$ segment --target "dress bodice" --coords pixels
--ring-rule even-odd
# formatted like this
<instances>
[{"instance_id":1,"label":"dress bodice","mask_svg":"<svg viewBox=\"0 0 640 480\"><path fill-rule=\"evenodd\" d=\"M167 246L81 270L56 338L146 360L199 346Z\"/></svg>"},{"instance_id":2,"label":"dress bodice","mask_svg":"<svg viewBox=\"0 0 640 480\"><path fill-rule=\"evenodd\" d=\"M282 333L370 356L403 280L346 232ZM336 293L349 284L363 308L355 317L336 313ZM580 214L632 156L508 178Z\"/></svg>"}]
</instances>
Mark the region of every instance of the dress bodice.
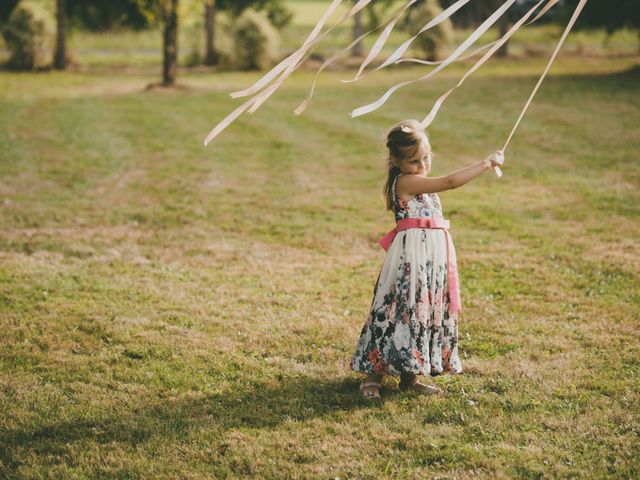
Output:
<instances>
[{"instance_id":1,"label":"dress bodice","mask_svg":"<svg viewBox=\"0 0 640 480\"><path fill-rule=\"evenodd\" d=\"M398 178L403 174L401 173L394 179L392 187L394 198L394 213L396 221L406 218L443 217L441 202L437 193L433 193L429 194L425 193L416 195L406 201L400 199L396 192L396 183Z\"/></svg>"}]
</instances>

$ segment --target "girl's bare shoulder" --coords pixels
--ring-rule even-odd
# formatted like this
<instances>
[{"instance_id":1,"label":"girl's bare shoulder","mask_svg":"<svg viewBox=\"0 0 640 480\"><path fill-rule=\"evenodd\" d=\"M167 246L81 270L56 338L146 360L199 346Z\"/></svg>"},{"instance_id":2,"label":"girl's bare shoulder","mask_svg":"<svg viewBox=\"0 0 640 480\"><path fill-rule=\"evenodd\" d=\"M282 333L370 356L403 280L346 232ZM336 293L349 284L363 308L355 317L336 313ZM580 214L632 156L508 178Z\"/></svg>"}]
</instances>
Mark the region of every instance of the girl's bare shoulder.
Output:
<instances>
[{"instance_id":1,"label":"girl's bare shoulder","mask_svg":"<svg viewBox=\"0 0 640 480\"><path fill-rule=\"evenodd\" d=\"M403 174L398 179L396 183L396 192L401 200L407 200L418 194L427 193L436 193L454 188L449 177L427 177L417 174Z\"/></svg>"}]
</instances>

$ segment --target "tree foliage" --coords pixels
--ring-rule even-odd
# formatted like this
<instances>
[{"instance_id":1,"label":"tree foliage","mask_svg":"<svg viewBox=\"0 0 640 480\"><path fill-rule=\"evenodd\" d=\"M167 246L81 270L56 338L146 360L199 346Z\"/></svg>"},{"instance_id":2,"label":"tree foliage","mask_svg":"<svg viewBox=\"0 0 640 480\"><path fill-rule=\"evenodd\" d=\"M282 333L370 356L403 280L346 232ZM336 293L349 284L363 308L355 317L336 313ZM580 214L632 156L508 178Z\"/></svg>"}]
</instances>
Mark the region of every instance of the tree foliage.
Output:
<instances>
[{"instance_id":1,"label":"tree foliage","mask_svg":"<svg viewBox=\"0 0 640 480\"><path fill-rule=\"evenodd\" d=\"M105 31L122 28L142 29L162 24L162 6L165 0L67 0L67 17L72 28L82 28L92 31ZM203 11L205 3L215 4L217 11L227 11L235 17L240 16L245 9L250 8L263 11L276 28L281 29L291 21L293 15L291 11L287 9L283 0L185 0L181 2L181 15L198 16ZM0 0L0 24L6 22L9 16L20 0ZM52 0L47 0L47 2L56 3Z\"/></svg>"},{"instance_id":2,"label":"tree foliage","mask_svg":"<svg viewBox=\"0 0 640 480\"><path fill-rule=\"evenodd\" d=\"M21 0L2 0L0 3L0 24L1 24L7 21L13 10L19 2Z\"/></svg>"},{"instance_id":3,"label":"tree foliage","mask_svg":"<svg viewBox=\"0 0 640 480\"><path fill-rule=\"evenodd\" d=\"M138 0L67 0L67 10L69 18L77 25L93 31L104 31L115 28L126 28L141 29L149 26L148 18L142 13Z\"/></svg>"},{"instance_id":4,"label":"tree foliage","mask_svg":"<svg viewBox=\"0 0 640 480\"><path fill-rule=\"evenodd\" d=\"M469 28L476 27L485 20L503 4L505 0L478 0L469 3L452 15L451 19L455 27L462 28ZM515 22L538 2L535 0L517 0L505 13L503 17L508 22ZM556 17L559 10L559 6L554 6L536 23L542 23L551 21ZM444 9L450 6L457 0L440 0L440 4Z\"/></svg>"},{"instance_id":5,"label":"tree foliage","mask_svg":"<svg viewBox=\"0 0 640 480\"><path fill-rule=\"evenodd\" d=\"M624 28L640 29L640 0L589 0L585 6L576 23L575 28L580 29L603 28L610 34L617 30ZM567 0L564 3L559 20L564 23L568 21L577 4L577 0Z\"/></svg>"},{"instance_id":6,"label":"tree foliage","mask_svg":"<svg viewBox=\"0 0 640 480\"><path fill-rule=\"evenodd\" d=\"M50 15L37 4L30 2L21 2L12 12L2 31L6 44L11 53L8 66L17 70L31 70L49 65L51 57L51 40L54 29L54 22Z\"/></svg>"}]
</instances>

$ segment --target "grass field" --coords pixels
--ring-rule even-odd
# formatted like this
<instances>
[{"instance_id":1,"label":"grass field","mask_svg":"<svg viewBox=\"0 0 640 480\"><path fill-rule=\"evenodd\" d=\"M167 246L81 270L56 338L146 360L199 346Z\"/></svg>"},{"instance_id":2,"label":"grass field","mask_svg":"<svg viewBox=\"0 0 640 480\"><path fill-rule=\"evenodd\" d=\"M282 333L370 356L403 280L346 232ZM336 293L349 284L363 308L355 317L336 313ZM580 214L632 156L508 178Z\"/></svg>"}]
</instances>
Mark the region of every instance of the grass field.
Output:
<instances>
[{"instance_id":1,"label":"grass field","mask_svg":"<svg viewBox=\"0 0 640 480\"><path fill-rule=\"evenodd\" d=\"M301 118L290 113L306 93L313 73L299 72L255 115L243 117L206 149L201 144L207 132L236 105L226 93L255 80L257 74L181 72L182 90L144 91L156 72L0 74L0 328L0 477L15 478L569 478L637 478L640 474L639 448L640 172L638 159L640 112L638 57L560 57L507 151L503 179L487 174L458 190L440 194L458 251L463 307L459 341L464 374L434 379L446 394L438 399L401 394L394 379L385 378L382 404L370 405L357 396L358 377L348 364L368 309L375 280L384 258L376 240L392 226L392 214L383 210L384 130L401 118L425 116L432 102L462 74L464 65L454 65L433 81L403 89L377 113L352 121L347 112L378 97L392 83L417 76L418 69L396 69L349 86L338 83L346 72L323 75L314 103ZM450 98L429 132L435 153L435 176L481 159L501 146L544 65L544 58L490 62Z\"/></svg>"}]
</instances>

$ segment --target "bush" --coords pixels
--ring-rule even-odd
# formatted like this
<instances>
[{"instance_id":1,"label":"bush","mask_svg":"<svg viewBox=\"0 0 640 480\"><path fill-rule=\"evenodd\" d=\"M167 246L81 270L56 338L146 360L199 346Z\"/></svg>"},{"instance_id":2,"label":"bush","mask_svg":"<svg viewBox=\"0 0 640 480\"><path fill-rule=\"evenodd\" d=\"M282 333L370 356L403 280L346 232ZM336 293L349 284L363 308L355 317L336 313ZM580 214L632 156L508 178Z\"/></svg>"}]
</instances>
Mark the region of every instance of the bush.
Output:
<instances>
[{"instance_id":1,"label":"bush","mask_svg":"<svg viewBox=\"0 0 640 480\"><path fill-rule=\"evenodd\" d=\"M450 19L446 20L424 32L416 39L416 44L422 51L427 61L434 61L440 59L442 55L442 48L453 41L453 25ZM428 21L434 18L442 12L437 0L424 0L410 10L409 21L407 27L411 35L415 35Z\"/></svg>"},{"instance_id":2,"label":"bush","mask_svg":"<svg viewBox=\"0 0 640 480\"><path fill-rule=\"evenodd\" d=\"M250 9L246 9L235 23L233 33L236 62L239 67L243 69L266 69L273 65L277 59L280 40L279 34L265 15Z\"/></svg>"},{"instance_id":3,"label":"bush","mask_svg":"<svg viewBox=\"0 0 640 480\"><path fill-rule=\"evenodd\" d=\"M280 30L282 29L290 23L293 17L293 12L290 11L286 6L279 2L271 2L268 7L267 12L267 16L274 27Z\"/></svg>"},{"instance_id":4,"label":"bush","mask_svg":"<svg viewBox=\"0 0 640 480\"><path fill-rule=\"evenodd\" d=\"M21 2L12 12L2 32L6 44L11 53L8 65L11 69L22 70L31 70L47 66L52 58L52 39L54 31L54 23L53 18L37 5L29 2Z\"/></svg>"}]
</instances>

